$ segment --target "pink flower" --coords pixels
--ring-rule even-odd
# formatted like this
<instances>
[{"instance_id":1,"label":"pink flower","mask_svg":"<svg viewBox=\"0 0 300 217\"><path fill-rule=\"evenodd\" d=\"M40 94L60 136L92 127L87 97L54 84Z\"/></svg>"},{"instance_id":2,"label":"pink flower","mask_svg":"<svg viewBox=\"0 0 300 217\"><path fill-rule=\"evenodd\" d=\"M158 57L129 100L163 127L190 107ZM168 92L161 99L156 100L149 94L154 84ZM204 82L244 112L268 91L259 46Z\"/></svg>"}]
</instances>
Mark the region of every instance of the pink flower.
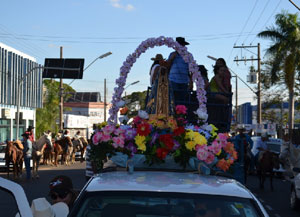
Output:
<instances>
[{"instance_id":1,"label":"pink flower","mask_svg":"<svg viewBox=\"0 0 300 217\"><path fill-rule=\"evenodd\" d=\"M112 144L115 148L119 147L124 148L124 137L115 137L111 140L113 140L113 144Z\"/></svg>"},{"instance_id":2,"label":"pink flower","mask_svg":"<svg viewBox=\"0 0 300 217\"><path fill-rule=\"evenodd\" d=\"M125 132L126 131L120 128L118 128L114 130L114 134L118 136L121 134L124 134Z\"/></svg>"},{"instance_id":3,"label":"pink flower","mask_svg":"<svg viewBox=\"0 0 300 217\"><path fill-rule=\"evenodd\" d=\"M111 125L106 125L108 126L105 126L102 130L104 134L109 135L114 132L115 128L115 127Z\"/></svg>"},{"instance_id":4,"label":"pink flower","mask_svg":"<svg viewBox=\"0 0 300 217\"><path fill-rule=\"evenodd\" d=\"M207 159L209 152L208 154L207 146L203 145L204 146L200 146L197 151L197 158L200 160L205 161Z\"/></svg>"},{"instance_id":5,"label":"pink flower","mask_svg":"<svg viewBox=\"0 0 300 217\"><path fill-rule=\"evenodd\" d=\"M93 144L97 145L99 142L101 138L102 134L102 132L97 132L93 137L92 139L93 143Z\"/></svg>"},{"instance_id":6,"label":"pink flower","mask_svg":"<svg viewBox=\"0 0 300 217\"><path fill-rule=\"evenodd\" d=\"M215 139L212 143L213 144L208 147L208 148L212 153L217 154L219 153L222 147L220 143L218 143Z\"/></svg>"},{"instance_id":7,"label":"pink flower","mask_svg":"<svg viewBox=\"0 0 300 217\"><path fill-rule=\"evenodd\" d=\"M207 164L211 164L214 160L215 158L214 154L213 154L210 152L209 151L207 157L205 161Z\"/></svg>"},{"instance_id":8,"label":"pink flower","mask_svg":"<svg viewBox=\"0 0 300 217\"><path fill-rule=\"evenodd\" d=\"M176 114L186 114L187 108L183 105L177 105L176 108Z\"/></svg>"},{"instance_id":9,"label":"pink flower","mask_svg":"<svg viewBox=\"0 0 300 217\"><path fill-rule=\"evenodd\" d=\"M111 136L106 134L104 134L102 133L100 140L102 142L109 142L107 141L111 140Z\"/></svg>"}]
</instances>

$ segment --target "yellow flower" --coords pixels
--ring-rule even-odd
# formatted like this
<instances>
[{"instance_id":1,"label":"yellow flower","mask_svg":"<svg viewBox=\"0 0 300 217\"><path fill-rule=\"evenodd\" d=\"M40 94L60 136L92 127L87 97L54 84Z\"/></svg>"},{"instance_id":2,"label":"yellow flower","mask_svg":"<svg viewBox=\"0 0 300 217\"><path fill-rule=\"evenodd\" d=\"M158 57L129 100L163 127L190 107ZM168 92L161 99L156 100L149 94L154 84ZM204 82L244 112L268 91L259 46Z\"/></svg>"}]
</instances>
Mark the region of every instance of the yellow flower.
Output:
<instances>
[{"instance_id":1,"label":"yellow flower","mask_svg":"<svg viewBox=\"0 0 300 217\"><path fill-rule=\"evenodd\" d=\"M194 139L192 140L194 140L196 144L203 145L207 144L207 141L205 137L199 133L197 132L195 132L194 137Z\"/></svg>"},{"instance_id":2,"label":"yellow flower","mask_svg":"<svg viewBox=\"0 0 300 217\"><path fill-rule=\"evenodd\" d=\"M177 124L176 120L175 120L172 118L168 118L168 125L172 130L173 128L173 130L177 128Z\"/></svg>"},{"instance_id":3,"label":"yellow flower","mask_svg":"<svg viewBox=\"0 0 300 217\"><path fill-rule=\"evenodd\" d=\"M195 149L196 143L193 141L188 141L185 145L187 149L191 151Z\"/></svg>"},{"instance_id":4,"label":"yellow flower","mask_svg":"<svg viewBox=\"0 0 300 217\"><path fill-rule=\"evenodd\" d=\"M195 133L191 130L187 130L185 137L185 139L189 139L192 140L193 138L193 133Z\"/></svg>"},{"instance_id":5,"label":"yellow flower","mask_svg":"<svg viewBox=\"0 0 300 217\"><path fill-rule=\"evenodd\" d=\"M146 151L146 137L144 136L137 135L135 138L135 143L137 144L138 148L138 150L145 151Z\"/></svg>"},{"instance_id":6,"label":"yellow flower","mask_svg":"<svg viewBox=\"0 0 300 217\"><path fill-rule=\"evenodd\" d=\"M222 150L220 148L220 151L215 155L218 156L221 154Z\"/></svg>"}]
</instances>

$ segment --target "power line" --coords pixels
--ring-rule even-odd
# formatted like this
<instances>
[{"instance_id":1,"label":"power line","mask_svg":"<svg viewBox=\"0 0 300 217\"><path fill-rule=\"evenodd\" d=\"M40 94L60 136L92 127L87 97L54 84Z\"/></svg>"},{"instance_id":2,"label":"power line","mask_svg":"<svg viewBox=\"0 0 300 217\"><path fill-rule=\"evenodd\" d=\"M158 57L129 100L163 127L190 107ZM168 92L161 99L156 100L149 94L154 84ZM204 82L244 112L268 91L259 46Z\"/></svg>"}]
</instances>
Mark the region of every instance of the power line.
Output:
<instances>
[{"instance_id":1,"label":"power line","mask_svg":"<svg viewBox=\"0 0 300 217\"><path fill-rule=\"evenodd\" d=\"M261 32L265 27L269 21L273 16L274 14L277 10L282 1L283 0L279 0L278 4L276 6L271 14L268 18L264 25L262 27L260 31L258 32ZM253 40L252 40L250 44L252 44L257 37L257 35L256 35Z\"/></svg>"},{"instance_id":2,"label":"power line","mask_svg":"<svg viewBox=\"0 0 300 217\"><path fill-rule=\"evenodd\" d=\"M252 32L256 26L257 24L260 20L262 16L270 1L271 0L268 0L260 14L252 28L250 32L251 34ZM248 34L247 36L244 40L243 45L245 43L249 36Z\"/></svg>"},{"instance_id":3,"label":"power line","mask_svg":"<svg viewBox=\"0 0 300 217\"><path fill-rule=\"evenodd\" d=\"M247 19L245 24L244 25L240 34L236 40L234 44L236 44L238 41L243 32L249 21L251 16L252 16L253 13L255 8L256 8L256 6L258 2L258 0L256 0L254 5ZM228 58L227 59L227 63L230 58L232 54L234 48L232 48Z\"/></svg>"}]
</instances>

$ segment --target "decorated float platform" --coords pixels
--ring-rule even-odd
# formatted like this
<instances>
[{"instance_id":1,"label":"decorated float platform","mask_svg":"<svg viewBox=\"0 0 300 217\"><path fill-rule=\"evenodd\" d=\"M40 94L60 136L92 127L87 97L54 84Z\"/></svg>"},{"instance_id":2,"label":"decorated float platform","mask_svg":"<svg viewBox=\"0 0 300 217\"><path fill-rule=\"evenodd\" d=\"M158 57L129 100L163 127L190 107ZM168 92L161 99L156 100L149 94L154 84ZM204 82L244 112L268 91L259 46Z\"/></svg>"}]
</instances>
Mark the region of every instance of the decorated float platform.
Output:
<instances>
[{"instance_id":1,"label":"decorated float platform","mask_svg":"<svg viewBox=\"0 0 300 217\"><path fill-rule=\"evenodd\" d=\"M157 38L150 38L142 42L133 53L127 57L120 69L120 76L116 81L116 88L111 102L112 106L109 111L110 116L107 122L99 124L98 128L92 138L90 157L93 168L95 172L99 172L103 171L104 164L108 159L120 168L126 168L130 171L142 169L157 170L162 170L198 171L205 175L216 171L228 173L232 173L232 166L237 158L237 153L232 143L228 141L229 137L227 133L219 133L217 128L212 124L207 123L208 118L206 102L206 92L204 89L204 82L198 69L198 66L192 55L186 47L182 46L171 38L161 36ZM138 115L134 117L132 121L128 122L126 103L121 96L124 90L128 73L133 65L141 55L149 48L163 45L173 49L181 56L188 65L194 83L196 87L196 98L198 102L197 110L193 111L195 117L192 123L187 120L187 115L189 108L185 105L174 105L174 111L172 114L160 113L149 114L144 110L139 110ZM122 116L118 117L120 111Z\"/></svg>"}]
</instances>

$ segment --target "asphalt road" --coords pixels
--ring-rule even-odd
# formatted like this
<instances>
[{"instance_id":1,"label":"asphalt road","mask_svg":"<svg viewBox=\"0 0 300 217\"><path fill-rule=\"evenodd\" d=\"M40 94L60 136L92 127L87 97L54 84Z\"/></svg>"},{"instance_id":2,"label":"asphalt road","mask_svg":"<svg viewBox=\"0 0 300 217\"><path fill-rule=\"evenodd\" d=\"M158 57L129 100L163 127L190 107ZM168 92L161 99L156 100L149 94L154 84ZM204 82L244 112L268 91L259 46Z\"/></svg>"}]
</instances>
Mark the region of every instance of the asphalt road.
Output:
<instances>
[{"instance_id":1,"label":"asphalt road","mask_svg":"<svg viewBox=\"0 0 300 217\"><path fill-rule=\"evenodd\" d=\"M27 197L30 204L33 199L41 197L46 197L50 202L50 198L48 198L48 192L49 190L48 185L51 179L58 175L62 174L71 177L73 182L74 188L80 190L84 186L85 182L85 163L76 162L76 164L69 166L61 166L57 167L49 166L40 166L40 178L38 179L31 180L28 182L24 181L24 179L16 181L23 187ZM262 203L266 209L270 216L279 217L300 217L300 212L296 212L290 209L289 204L289 200L290 182L279 179L274 179L273 185L275 189L273 193L270 189L269 180L266 180L265 186L264 190L259 189L257 176L250 176L248 180L247 186L258 198ZM7 217L15 217L15 214L17 211L16 205L12 197L7 193L0 190L0 216ZM6 174L0 171L0 176L6 178Z\"/></svg>"}]
</instances>

